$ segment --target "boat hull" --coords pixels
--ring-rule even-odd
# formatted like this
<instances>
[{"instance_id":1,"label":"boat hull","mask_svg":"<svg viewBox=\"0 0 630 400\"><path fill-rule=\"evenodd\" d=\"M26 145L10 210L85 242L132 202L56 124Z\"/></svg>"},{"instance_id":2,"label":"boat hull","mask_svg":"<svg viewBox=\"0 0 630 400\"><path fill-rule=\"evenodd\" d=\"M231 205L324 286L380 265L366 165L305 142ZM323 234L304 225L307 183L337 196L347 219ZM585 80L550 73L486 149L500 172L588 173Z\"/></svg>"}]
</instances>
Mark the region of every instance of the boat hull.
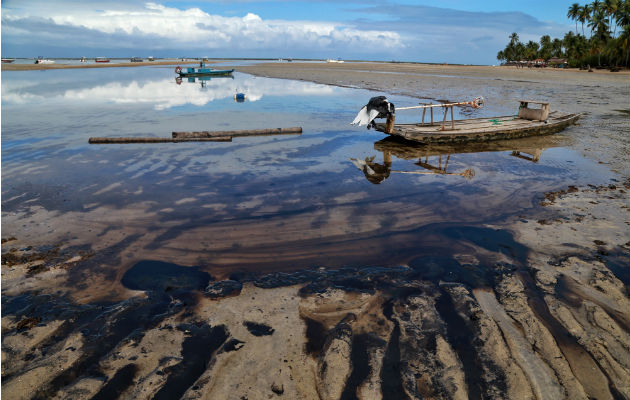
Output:
<instances>
[{"instance_id":1,"label":"boat hull","mask_svg":"<svg viewBox=\"0 0 630 400\"><path fill-rule=\"evenodd\" d=\"M233 73L235 69L227 70L219 70L201 69L197 69L192 72L182 70L179 74L182 77L193 77L214 76L229 75Z\"/></svg>"},{"instance_id":2,"label":"boat hull","mask_svg":"<svg viewBox=\"0 0 630 400\"><path fill-rule=\"evenodd\" d=\"M424 143L449 143L482 142L495 140L510 139L532 136L553 134L563 130L574 123L580 118L581 114L568 114L555 111L550 113L547 121L533 121L511 116L458 120L454 120L454 129L451 129L451 121L446 123L447 130L441 130L442 123L424 124L395 124L391 133L386 132L385 123L376 123L376 130L409 140Z\"/></svg>"}]
</instances>

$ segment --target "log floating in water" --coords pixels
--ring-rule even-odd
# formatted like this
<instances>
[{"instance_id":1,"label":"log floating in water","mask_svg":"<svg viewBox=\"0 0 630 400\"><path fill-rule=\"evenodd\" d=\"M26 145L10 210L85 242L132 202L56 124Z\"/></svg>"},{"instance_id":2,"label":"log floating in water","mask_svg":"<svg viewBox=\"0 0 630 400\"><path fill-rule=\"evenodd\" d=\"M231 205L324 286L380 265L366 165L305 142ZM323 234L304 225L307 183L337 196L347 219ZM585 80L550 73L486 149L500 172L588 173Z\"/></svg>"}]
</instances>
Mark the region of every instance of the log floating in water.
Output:
<instances>
[{"instance_id":1,"label":"log floating in water","mask_svg":"<svg viewBox=\"0 0 630 400\"><path fill-rule=\"evenodd\" d=\"M260 129L248 130L226 131L209 131L187 132L172 132L172 138L210 138L228 136L232 137L251 136L269 135L288 134L302 134L302 127L290 127L288 128L280 128Z\"/></svg>"},{"instance_id":2,"label":"log floating in water","mask_svg":"<svg viewBox=\"0 0 630 400\"><path fill-rule=\"evenodd\" d=\"M89 138L89 144L117 144L140 143L167 143L190 142L201 142L205 141L220 142L231 142L232 138L229 136L218 136L214 137L184 138L173 138L151 137L93 137Z\"/></svg>"}]
</instances>

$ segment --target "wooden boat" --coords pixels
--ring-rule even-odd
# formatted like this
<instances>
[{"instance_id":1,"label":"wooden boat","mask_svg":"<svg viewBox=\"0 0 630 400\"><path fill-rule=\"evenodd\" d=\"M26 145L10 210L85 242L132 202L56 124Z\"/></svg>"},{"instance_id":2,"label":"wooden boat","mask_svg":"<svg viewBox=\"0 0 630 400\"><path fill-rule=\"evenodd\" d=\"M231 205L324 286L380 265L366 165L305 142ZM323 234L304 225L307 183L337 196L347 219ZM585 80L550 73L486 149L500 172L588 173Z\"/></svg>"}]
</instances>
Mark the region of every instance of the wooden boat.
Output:
<instances>
[{"instance_id":1,"label":"wooden boat","mask_svg":"<svg viewBox=\"0 0 630 400\"><path fill-rule=\"evenodd\" d=\"M229 75L233 73L235 69L225 70L219 70L211 68L206 68L204 64L200 62L200 67L196 68L192 67L183 68L179 66L175 68L175 72L181 77L191 77L214 76Z\"/></svg>"},{"instance_id":2,"label":"wooden boat","mask_svg":"<svg viewBox=\"0 0 630 400\"><path fill-rule=\"evenodd\" d=\"M393 115L389 117L387 123L377 123L375 128L379 131L408 140L424 143L448 143L481 142L505 139L511 139L532 136L553 134L560 131L573 124L580 118L581 114L574 114L555 111L549 112L549 102L521 100L518 115L496 117L453 120L453 105L459 105L464 103L442 104L401 108L402 109L430 107L443 107L445 111L442 121L438 122L433 120L433 108L431 108L431 122L424 122L424 112L422 122L414 124L395 124ZM528 108L528 103L541 104L541 109ZM447 114L450 107L451 120L447 122Z\"/></svg>"}]
</instances>

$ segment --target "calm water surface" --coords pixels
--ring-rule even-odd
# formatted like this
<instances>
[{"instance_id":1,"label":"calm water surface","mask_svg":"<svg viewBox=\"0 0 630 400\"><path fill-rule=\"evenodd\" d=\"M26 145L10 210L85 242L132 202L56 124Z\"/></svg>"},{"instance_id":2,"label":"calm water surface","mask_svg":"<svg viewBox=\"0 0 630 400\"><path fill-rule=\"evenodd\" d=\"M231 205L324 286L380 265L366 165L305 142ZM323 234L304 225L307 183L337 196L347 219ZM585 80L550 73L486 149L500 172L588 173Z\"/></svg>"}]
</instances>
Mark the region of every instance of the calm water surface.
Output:
<instances>
[{"instance_id":1,"label":"calm water surface","mask_svg":"<svg viewBox=\"0 0 630 400\"><path fill-rule=\"evenodd\" d=\"M614 177L607 169L587 160L571 150L571 128L556 136L477 146L441 147L411 146L384 139L384 134L348 125L371 96L382 93L287 80L260 78L237 73L231 78L176 82L172 67L128 68L2 72L2 234L38 244L65 243L86 246L106 256L101 261L126 268L139 260L150 259L200 266L218 276L239 269L266 271L317 266L371 265L396 266L415 257L475 251L470 238L449 234L453 227L484 227L504 223L537 206L542 193L572 185L607 183ZM88 145L90 136L170 136L172 131L248 129L303 126L303 135L239 138L230 143L191 143ZM513 111L487 98L487 106L472 116L510 115ZM418 99L389 95L397 106L415 105ZM419 114L400 111L396 122L414 122ZM238 104L233 98L236 92L246 93L247 101Z\"/></svg>"}]
</instances>

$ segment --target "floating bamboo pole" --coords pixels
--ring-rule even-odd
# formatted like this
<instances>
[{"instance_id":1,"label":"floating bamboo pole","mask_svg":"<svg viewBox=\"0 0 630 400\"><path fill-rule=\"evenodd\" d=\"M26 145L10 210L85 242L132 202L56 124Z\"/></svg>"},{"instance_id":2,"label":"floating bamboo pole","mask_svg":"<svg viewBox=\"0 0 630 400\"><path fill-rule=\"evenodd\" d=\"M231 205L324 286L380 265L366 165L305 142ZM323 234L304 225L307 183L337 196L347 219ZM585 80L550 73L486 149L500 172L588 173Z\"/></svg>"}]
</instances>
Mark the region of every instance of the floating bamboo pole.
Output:
<instances>
[{"instance_id":1,"label":"floating bamboo pole","mask_svg":"<svg viewBox=\"0 0 630 400\"><path fill-rule=\"evenodd\" d=\"M208 138L228 136L232 137L253 136L269 135L290 134L302 134L302 127L290 127L288 128L280 128L260 129L248 130L226 131L208 131L186 132L172 132L172 138Z\"/></svg>"},{"instance_id":2,"label":"floating bamboo pole","mask_svg":"<svg viewBox=\"0 0 630 400\"><path fill-rule=\"evenodd\" d=\"M190 142L231 142L232 138L229 136L217 136L215 137L193 138L172 138L150 137L93 137L89 138L89 144L119 144L142 143L167 143Z\"/></svg>"}]
</instances>

